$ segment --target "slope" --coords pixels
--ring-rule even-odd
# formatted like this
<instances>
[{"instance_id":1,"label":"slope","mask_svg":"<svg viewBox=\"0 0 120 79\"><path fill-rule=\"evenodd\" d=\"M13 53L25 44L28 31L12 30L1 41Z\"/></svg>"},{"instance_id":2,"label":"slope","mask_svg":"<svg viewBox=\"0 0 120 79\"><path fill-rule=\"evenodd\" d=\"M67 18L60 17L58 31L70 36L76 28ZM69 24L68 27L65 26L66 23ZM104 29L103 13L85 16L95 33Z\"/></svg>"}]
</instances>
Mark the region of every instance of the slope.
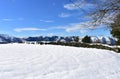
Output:
<instances>
[{"instance_id":1,"label":"slope","mask_svg":"<svg viewBox=\"0 0 120 79\"><path fill-rule=\"evenodd\" d=\"M84 48L68 47L62 46L46 45L42 45L14 44L2 44L4 45L0 45L0 79L120 79L120 55L114 52L105 50L91 49Z\"/></svg>"}]
</instances>

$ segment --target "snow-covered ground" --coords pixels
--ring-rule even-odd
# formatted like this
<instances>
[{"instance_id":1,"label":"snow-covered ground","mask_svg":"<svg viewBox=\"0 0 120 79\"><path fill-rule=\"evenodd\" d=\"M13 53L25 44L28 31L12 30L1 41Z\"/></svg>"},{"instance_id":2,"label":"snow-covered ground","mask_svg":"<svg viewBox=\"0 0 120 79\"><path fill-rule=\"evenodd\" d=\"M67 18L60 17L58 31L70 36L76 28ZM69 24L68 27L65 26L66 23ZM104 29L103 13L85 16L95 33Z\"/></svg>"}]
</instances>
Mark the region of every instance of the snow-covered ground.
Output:
<instances>
[{"instance_id":1,"label":"snow-covered ground","mask_svg":"<svg viewBox=\"0 0 120 79\"><path fill-rule=\"evenodd\" d=\"M81 48L73 47L58 46L50 45L40 45L22 44L3 44L1 45L0 46L0 79L120 79L120 55L114 52L106 50Z\"/></svg>"}]
</instances>

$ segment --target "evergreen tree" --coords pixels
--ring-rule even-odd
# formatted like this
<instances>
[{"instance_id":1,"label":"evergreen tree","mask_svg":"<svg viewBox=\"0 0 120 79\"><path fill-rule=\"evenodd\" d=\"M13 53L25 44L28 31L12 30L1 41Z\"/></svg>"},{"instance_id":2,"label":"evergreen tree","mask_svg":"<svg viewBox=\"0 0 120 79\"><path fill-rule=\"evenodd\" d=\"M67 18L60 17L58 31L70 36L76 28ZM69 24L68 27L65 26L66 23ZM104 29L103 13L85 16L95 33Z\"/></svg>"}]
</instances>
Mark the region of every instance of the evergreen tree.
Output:
<instances>
[{"instance_id":1,"label":"evergreen tree","mask_svg":"<svg viewBox=\"0 0 120 79\"><path fill-rule=\"evenodd\" d=\"M114 36L112 37L116 37L118 39L117 44L120 44L120 13L117 17L116 15L116 20L115 18L114 23L111 24L111 34Z\"/></svg>"},{"instance_id":2,"label":"evergreen tree","mask_svg":"<svg viewBox=\"0 0 120 79\"><path fill-rule=\"evenodd\" d=\"M79 42L79 36L75 36L77 37L74 37L74 41L77 42Z\"/></svg>"},{"instance_id":3,"label":"evergreen tree","mask_svg":"<svg viewBox=\"0 0 120 79\"><path fill-rule=\"evenodd\" d=\"M86 35L82 40L83 43L91 43L91 41L90 37Z\"/></svg>"}]
</instances>

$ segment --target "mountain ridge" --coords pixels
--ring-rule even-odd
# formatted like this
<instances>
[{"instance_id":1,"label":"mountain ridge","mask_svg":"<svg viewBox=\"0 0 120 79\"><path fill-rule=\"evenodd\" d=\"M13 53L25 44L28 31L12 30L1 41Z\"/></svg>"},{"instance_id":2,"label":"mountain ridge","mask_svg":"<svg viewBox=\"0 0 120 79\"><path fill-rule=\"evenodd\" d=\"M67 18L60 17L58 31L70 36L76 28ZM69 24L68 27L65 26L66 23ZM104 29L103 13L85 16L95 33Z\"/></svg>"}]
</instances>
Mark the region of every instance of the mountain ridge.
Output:
<instances>
[{"instance_id":1,"label":"mountain ridge","mask_svg":"<svg viewBox=\"0 0 120 79\"><path fill-rule=\"evenodd\" d=\"M4 43L2 44L7 43L24 43L26 41L30 42L31 41L38 41L36 42L40 41L44 41L55 42L59 42L57 41L62 42L75 42L75 37L76 37L78 36L68 36L64 37L60 36L33 36L35 37L32 36L24 38L21 38L12 36L5 34L0 34L0 44ZM110 44L114 45L116 41L115 38L104 36L100 37L94 36L90 36L92 44L93 43L99 43L106 44ZM82 38L84 37L78 37L80 39L77 41L82 42Z\"/></svg>"}]
</instances>

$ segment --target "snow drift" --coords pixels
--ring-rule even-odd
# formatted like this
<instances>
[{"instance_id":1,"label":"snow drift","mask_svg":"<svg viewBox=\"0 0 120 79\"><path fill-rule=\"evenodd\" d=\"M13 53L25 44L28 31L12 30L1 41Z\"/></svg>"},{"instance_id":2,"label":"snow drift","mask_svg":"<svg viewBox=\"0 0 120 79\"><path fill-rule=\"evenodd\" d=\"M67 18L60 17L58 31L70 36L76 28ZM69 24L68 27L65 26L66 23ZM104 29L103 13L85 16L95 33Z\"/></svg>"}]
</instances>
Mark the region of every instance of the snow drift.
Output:
<instances>
[{"instance_id":1,"label":"snow drift","mask_svg":"<svg viewBox=\"0 0 120 79\"><path fill-rule=\"evenodd\" d=\"M42 45L14 44L8 44L4 45L0 45L0 79L120 79L120 55L114 52L106 50L90 49L85 48L69 47L62 46L46 45Z\"/></svg>"}]
</instances>

